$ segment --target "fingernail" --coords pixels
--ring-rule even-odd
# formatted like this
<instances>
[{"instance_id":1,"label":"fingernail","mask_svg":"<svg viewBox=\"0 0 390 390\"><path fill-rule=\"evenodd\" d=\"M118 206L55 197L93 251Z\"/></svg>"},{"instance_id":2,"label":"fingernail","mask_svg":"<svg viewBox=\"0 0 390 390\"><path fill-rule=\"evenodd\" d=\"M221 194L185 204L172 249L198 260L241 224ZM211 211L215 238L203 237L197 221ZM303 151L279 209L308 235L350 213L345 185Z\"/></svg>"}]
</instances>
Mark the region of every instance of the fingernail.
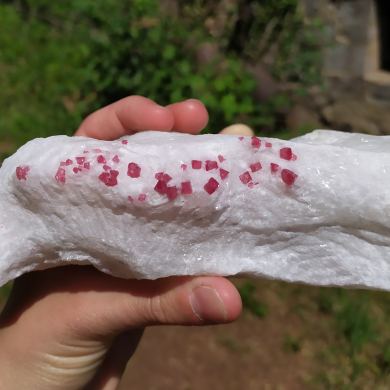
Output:
<instances>
[{"instance_id":1,"label":"fingernail","mask_svg":"<svg viewBox=\"0 0 390 390\"><path fill-rule=\"evenodd\" d=\"M227 314L225 306L223 301L218 293L214 288L207 286L199 286L194 288L190 296L190 302L192 309L194 313L200 320L204 321L219 322L227 320Z\"/></svg>"}]
</instances>

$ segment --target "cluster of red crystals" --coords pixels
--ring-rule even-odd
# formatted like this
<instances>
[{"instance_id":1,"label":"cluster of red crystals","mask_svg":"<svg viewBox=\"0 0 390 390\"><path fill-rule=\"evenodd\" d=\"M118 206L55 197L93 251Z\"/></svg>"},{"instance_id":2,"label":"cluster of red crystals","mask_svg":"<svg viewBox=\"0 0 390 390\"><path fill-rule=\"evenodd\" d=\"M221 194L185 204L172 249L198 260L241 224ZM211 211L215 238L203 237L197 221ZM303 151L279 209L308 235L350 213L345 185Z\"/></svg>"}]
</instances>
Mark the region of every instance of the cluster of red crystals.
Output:
<instances>
[{"instance_id":1,"label":"cluster of red crystals","mask_svg":"<svg viewBox=\"0 0 390 390\"><path fill-rule=\"evenodd\" d=\"M97 162L100 164L106 164L106 160L104 156L102 155L98 155L97 158Z\"/></svg>"},{"instance_id":2,"label":"cluster of red crystals","mask_svg":"<svg viewBox=\"0 0 390 390\"><path fill-rule=\"evenodd\" d=\"M119 172L115 170L111 170L108 172L104 172L99 175L99 180L100 180L107 186L112 187L117 185L118 183L117 178L119 174Z\"/></svg>"},{"instance_id":3,"label":"cluster of red crystals","mask_svg":"<svg viewBox=\"0 0 390 390\"><path fill-rule=\"evenodd\" d=\"M57 182L65 184L66 179L65 178L66 173L64 168L59 167L56 173L55 178Z\"/></svg>"},{"instance_id":4,"label":"cluster of red crystals","mask_svg":"<svg viewBox=\"0 0 390 390\"><path fill-rule=\"evenodd\" d=\"M134 162L132 162L128 164L128 170L127 175L132 178L139 178L141 173L141 169L139 165Z\"/></svg>"},{"instance_id":5,"label":"cluster of red crystals","mask_svg":"<svg viewBox=\"0 0 390 390\"><path fill-rule=\"evenodd\" d=\"M117 155L115 155L112 159L113 162L118 163L120 162L119 156Z\"/></svg>"},{"instance_id":6,"label":"cluster of red crystals","mask_svg":"<svg viewBox=\"0 0 390 390\"><path fill-rule=\"evenodd\" d=\"M287 147L283 147L285 148L281 148L279 152L280 156L281 159L290 160L292 159L293 155L291 148Z\"/></svg>"},{"instance_id":7,"label":"cluster of red crystals","mask_svg":"<svg viewBox=\"0 0 390 390\"><path fill-rule=\"evenodd\" d=\"M28 166L18 166L16 169L16 176L18 180L27 180L27 175L30 169Z\"/></svg>"},{"instance_id":8,"label":"cluster of red crystals","mask_svg":"<svg viewBox=\"0 0 390 390\"><path fill-rule=\"evenodd\" d=\"M281 177L283 181L286 185L291 186L293 185L298 176L293 172L292 171L287 169L283 169L281 172Z\"/></svg>"},{"instance_id":9,"label":"cluster of red crystals","mask_svg":"<svg viewBox=\"0 0 390 390\"><path fill-rule=\"evenodd\" d=\"M221 163L226 160L224 156L222 155L218 155L218 159L220 163Z\"/></svg>"},{"instance_id":10,"label":"cluster of red crystals","mask_svg":"<svg viewBox=\"0 0 390 390\"><path fill-rule=\"evenodd\" d=\"M183 171L187 170L187 164L181 164L181 168Z\"/></svg>"},{"instance_id":11,"label":"cluster of red crystals","mask_svg":"<svg viewBox=\"0 0 390 390\"><path fill-rule=\"evenodd\" d=\"M126 140L122 140L121 142L123 145L127 145L128 143L128 141Z\"/></svg>"},{"instance_id":12,"label":"cluster of red crystals","mask_svg":"<svg viewBox=\"0 0 390 390\"><path fill-rule=\"evenodd\" d=\"M205 165L205 166L206 171L215 170L213 169L218 169L218 163L215 161L210 160L206 160Z\"/></svg>"},{"instance_id":13,"label":"cluster of red crystals","mask_svg":"<svg viewBox=\"0 0 390 390\"><path fill-rule=\"evenodd\" d=\"M268 148L272 148L272 143L268 142L265 142L265 147Z\"/></svg>"},{"instance_id":14,"label":"cluster of red crystals","mask_svg":"<svg viewBox=\"0 0 390 390\"><path fill-rule=\"evenodd\" d=\"M138 199L140 202L144 202L146 199L147 195L145 193L141 193L138 197Z\"/></svg>"},{"instance_id":15,"label":"cluster of red crystals","mask_svg":"<svg viewBox=\"0 0 390 390\"><path fill-rule=\"evenodd\" d=\"M220 175L220 177L223 181L224 180L228 177L229 173L230 172L222 168L221 167L219 171Z\"/></svg>"},{"instance_id":16,"label":"cluster of red crystals","mask_svg":"<svg viewBox=\"0 0 390 390\"><path fill-rule=\"evenodd\" d=\"M193 191L192 188L191 182L190 181L186 181L181 183L181 194L186 195L191 195Z\"/></svg>"},{"instance_id":17,"label":"cluster of red crystals","mask_svg":"<svg viewBox=\"0 0 390 390\"><path fill-rule=\"evenodd\" d=\"M77 164L82 165L83 165L86 159L85 157L76 157Z\"/></svg>"},{"instance_id":18,"label":"cluster of red crystals","mask_svg":"<svg viewBox=\"0 0 390 390\"><path fill-rule=\"evenodd\" d=\"M251 144L253 148L258 149L260 148L261 144L261 140L258 138L254 136L252 136L251 139Z\"/></svg>"},{"instance_id":19,"label":"cluster of red crystals","mask_svg":"<svg viewBox=\"0 0 390 390\"><path fill-rule=\"evenodd\" d=\"M250 168L252 172L256 172L262 169L261 163L259 162L255 162L257 163L250 164Z\"/></svg>"},{"instance_id":20,"label":"cluster of red crystals","mask_svg":"<svg viewBox=\"0 0 390 390\"><path fill-rule=\"evenodd\" d=\"M240 178L240 179L242 183L246 185L252 181L252 178L249 172L247 171L246 171L238 177Z\"/></svg>"},{"instance_id":21,"label":"cluster of red crystals","mask_svg":"<svg viewBox=\"0 0 390 390\"><path fill-rule=\"evenodd\" d=\"M271 173L276 173L279 169L279 165L275 163L270 163L270 167Z\"/></svg>"},{"instance_id":22,"label":"cluster of red crystals","mask_svg":"<svg viewBox=\"0 0 390 390\"><path fill-rule=\"evenodd\" d=\"M193 170L194 169L201 169L202 165L202 162L199 160L192 160L191 165Z\"/></svg>"},{"instance_id":23,"label":"cluster of red crystals","mask_svg":"<svg viewBox=\"0 0 390 390\"><path fill-rule=\"evenodd\" d=\"M210 178L206 184L204 186L204 190L210 195L212 194L218 189L219 185L218 181L213 178Z\"/></svg>"}]
</instances>

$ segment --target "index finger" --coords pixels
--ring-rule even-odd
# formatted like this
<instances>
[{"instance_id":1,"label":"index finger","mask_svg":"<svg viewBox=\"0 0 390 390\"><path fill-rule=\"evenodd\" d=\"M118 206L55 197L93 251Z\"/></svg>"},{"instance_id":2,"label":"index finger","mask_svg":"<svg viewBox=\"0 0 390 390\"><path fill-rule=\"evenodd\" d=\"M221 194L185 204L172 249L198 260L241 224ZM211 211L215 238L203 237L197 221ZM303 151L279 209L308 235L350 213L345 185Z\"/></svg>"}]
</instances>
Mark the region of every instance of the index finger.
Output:
<instances>
[{"instance_id":1,"label":"index finger","mask_svg":"<svg viewBox=\"0 0 390 390\"><path fill-rule=\"evenodd\" d=\"M202 130L207 123L208 119L208 114L206 109L200 101L192 99L166 107L160 106L151 100L141 96L130 96L107 106L89 115L81 124L75 135L92 137L98 139L111 140L119 138L125 135L133 134L140 131L150 130L165 131L180 131L195 134Z\"/></svg>"}]
</instances>

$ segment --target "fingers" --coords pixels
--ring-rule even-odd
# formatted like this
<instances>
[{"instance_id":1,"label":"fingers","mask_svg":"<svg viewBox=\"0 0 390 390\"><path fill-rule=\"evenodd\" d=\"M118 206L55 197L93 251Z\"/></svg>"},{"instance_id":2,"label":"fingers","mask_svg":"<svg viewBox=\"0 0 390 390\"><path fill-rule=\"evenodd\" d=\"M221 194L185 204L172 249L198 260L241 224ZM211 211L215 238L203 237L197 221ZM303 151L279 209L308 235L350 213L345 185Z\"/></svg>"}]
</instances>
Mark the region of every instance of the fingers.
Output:
<instances>
[{"instance_id":1,"label":"fingers","mask_svg":"<svg viewBox=\"0 0 390 390\"><path fill-rule=\"evenodd\" d=\"M208 119L207 111L203 104L196 100L192 99L165 107L160 106L151 100L140 96L131 96L120 100L97 111L88 116L81 124L75 135L80 136L86 136L99 139L112 140L128 134L132 134L136 132L148 130L169 131L177 131L188 132L194 134L202 130L207 123Z\"/></svg>"},{"instance_id":2,"label":"fingers","mask_svg":"<svg viewBox=\"0 0 390 390\"><path fill-rule=\"evenodd\" d=\"M75 135L92 137L92 138L112 140L127 134L131 134L143 130L151 130L170 131L174 124L174 118L173 114L170 110L155 103L151 100L140 96L131 96L120 100L97 111L88 116L81 124Z\"/></svg>"},{"instance_id":3,"label":"fingers","mask_svg":"<svg viewBox=\"0 0 390 390\"><path fill-rule=\"evenodd\" d=\"M190 99L183 102L171 104L172 105L167 106L173 113L175 118L175 122L173 128L174 131L196 134L200 132L208 123L208 115L207 111L205 107L199 100L194 99Z\"/></svg>"}]
</instances>

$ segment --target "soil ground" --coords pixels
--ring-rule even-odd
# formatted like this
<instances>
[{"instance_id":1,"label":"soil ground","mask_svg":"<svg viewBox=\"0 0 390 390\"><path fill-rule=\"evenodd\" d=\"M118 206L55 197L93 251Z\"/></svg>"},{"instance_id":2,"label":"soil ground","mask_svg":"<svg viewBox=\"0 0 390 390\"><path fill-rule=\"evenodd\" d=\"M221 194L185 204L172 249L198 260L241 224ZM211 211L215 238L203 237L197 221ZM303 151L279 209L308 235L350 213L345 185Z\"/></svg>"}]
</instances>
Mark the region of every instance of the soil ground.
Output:
<instances>
[{"instance_id":1,"label":"soil ground","mask_svg":"<svg viewBox=\"0 0 390 390\"><path fill-rule=\"evenodd\" d=\"M265 308L261 318L254 315L253 304L246 307L241 318L236 322L228 325L201 327L156 327L147 329L136 354L129 364L125 375L121 383L120 389L171 390L222 389L226 390L247 389L284 389L371 388L382 389L390 388L390 378L387 371L371 370L368 362L373 360L369 352L352 355L349 347L335 317L339 316L337 306L340 301L347 299L347 304L364 299L365 292L351 292L352 296L346 298L334 289L325 289L267 281L242 281L235 280L236 284L249 283L255 287L253 299ZM357 359L362 363L358 371L354 373L351 361ZM382 298L374 293L373 300Z\"/></svg>"}]
</instances>

